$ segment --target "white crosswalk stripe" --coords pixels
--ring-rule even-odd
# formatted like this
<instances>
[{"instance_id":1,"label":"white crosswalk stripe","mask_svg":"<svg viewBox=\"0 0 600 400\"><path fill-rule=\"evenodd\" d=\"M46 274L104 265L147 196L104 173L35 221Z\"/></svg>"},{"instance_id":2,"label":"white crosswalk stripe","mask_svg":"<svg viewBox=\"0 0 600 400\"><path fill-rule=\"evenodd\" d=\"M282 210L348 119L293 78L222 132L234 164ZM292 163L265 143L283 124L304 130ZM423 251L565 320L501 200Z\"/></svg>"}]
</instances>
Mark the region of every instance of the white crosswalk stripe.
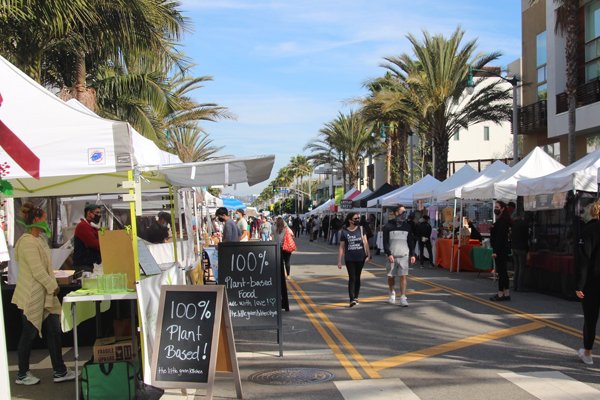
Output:
<instances>
[{"instance_id":1,"label":"white crosswalk stripe","mask_svg":"<svg viewBox=\"0 0 600 400\"><path fill-rule=\"evenodd\" d=\"M499 375L523 389L540 400L595 400L600 399L600 391L584 383L578 381L558 371L540 371L542 372L522 373L500 373Z\"/></svg>"},{"instance_id":2,"label":"white crosswalk stripe","mask_svg":"<svg viewBox=\"0 0 600 400\"><path fill-rule=\"evenodd\" d=\"M413 400L420 400L418 396L411 390L399 379L375 379L372 380L335 381L335 385L345 400L388 400L392 399Z\"/></svg>"}]
</instances>

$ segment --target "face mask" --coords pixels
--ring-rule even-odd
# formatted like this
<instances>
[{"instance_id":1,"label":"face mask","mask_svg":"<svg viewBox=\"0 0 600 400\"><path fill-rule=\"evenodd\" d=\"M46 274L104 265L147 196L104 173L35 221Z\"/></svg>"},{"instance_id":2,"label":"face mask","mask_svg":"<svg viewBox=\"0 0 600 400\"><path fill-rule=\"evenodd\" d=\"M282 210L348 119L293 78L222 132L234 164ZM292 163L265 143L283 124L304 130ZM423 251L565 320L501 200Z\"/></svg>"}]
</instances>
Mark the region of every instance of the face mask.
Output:
<instances>
[{"instance_id":1,"label":"face mask","mask_svg":"<svg viewBox=\"0 0 600 400\"><path fill-rule=\"evenodd\" d=\"M99 223L101 219L101 215L94 215L94 219L93 217L92 222L96 223L97 224Z\"/></svg>"},{"instance_id":2,"label":"face mask","mask_svg":"<svg viewBox=\"0 0 600 400\"><path fill-rule=\"evenodd\" d=\"M224 222L224 218L222 216L218 216L217 218L220 222Z\"/></svg>"},{"instance_id":3,"label":"face mask","mask_svg":"<svg viewBox=\"0 0 600 400\"><path fill-rule=\"evenodd\" d=\"M396 217L396 221L397 221L401 222L406 220L407 216L407 213L405 212L397 216Z\"/></svg>"},{"instance_id":4,"label":"face mask","mask_svg":"<svg viewBox=\"0 0 600 400\"><path fill-rule=\"evenodd\" d=\"M497 209L494 209L493 211L496 216L499 216L501 214L501 210Z\"/></svg>"}]
</instances>

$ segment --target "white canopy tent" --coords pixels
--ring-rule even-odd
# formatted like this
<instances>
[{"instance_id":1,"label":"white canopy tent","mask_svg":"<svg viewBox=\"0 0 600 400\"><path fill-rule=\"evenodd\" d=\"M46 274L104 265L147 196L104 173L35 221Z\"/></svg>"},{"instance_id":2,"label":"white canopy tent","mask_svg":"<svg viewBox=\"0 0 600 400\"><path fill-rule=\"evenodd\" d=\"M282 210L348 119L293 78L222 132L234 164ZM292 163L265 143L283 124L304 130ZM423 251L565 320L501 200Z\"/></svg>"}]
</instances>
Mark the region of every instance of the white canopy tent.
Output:
<instances>
[{"instance_id":1,"label":"white canopy tent","mask_svg":"<svg viewBox=\"0 0 600 400\"><path fill-rule=\"evenodd\" d=\"M445 193L453 190L477 178L480 174L476 170L466 163L463 167L462 167L452 175L436 186L420 192L416 192L413 196L413 200L430 199L435 201L440 193Z\"/></svg>"},{"instance_id":2,"label":"white canopy tent","mask_svg":"<svg viewBox=\"0 0 600 400\"><path fill-rule=\"evenodd\" d=\"M342 198L344 200L352 200L358 196L361 192L357 189L354 187L353 187L345 193Z\"/></svg>"},{"instance_id":3,"label":"white canopy tent","mask_svg":"<svg viewBox=\"0 0 600 400\"><path fill-rule=\"evenodd\" d=\"M441 182L429 174L417 182L411 185L403 187L384 196L380 199L378 199L378 204L382 207L394 206L395 205L402 204L408 207L412 207L413 197L415 193L431 190L440 184Z\"/></svg>"},{"instance_id":4,"label":"white canopy tent","mask_svg":"<svg viewBox=\"0 0 600 400\"><path fill-rule=\"evenodd\" d=\"M497 160L482 171L478 177L463 185L454 188L443 193L438 193L437 202L444 201L453 199L462 198L462 192L467 188L479 187L486 184L509 169L509 166L502 162Z\"/></svg>"},{"instance_id":5,"label":"white canopy tent","mask_svg":"<svg viewBox=\"0 0 600 400\"><path fill-rule=\"evenodd\" d=\"M327 201L309 212L308 215L312 215L330 212L333 206L334 208L335 204L335 199L328 199Z\"/></svg>"},{"instance_id":6,"label":"white canopy tent","mask_svg":"<svg viewBox=\"0 0 600 400\"><path fill-rule=\"evenodd\" d=\"M516 192L518 196L522 196L546 194L565 192L572 190L597 193L598 187L597 179L600 166L600 148L570 165L552 173L532 179L524 179L517 182Z\"/></svg>"},{"instance_id":7,"label":"white canopy tent","mask_svg":"<svg viewBox=\"0 0 600 400\"><path fill-rule=\"evenodd\" d=\"M483 200L487 199L510 200L515 200L517 197L516 189L518 180L536 178L562 169L565 167L543 151L541 147L536 147L525 157L516 164L503 173L484 184L473 186L469 185L462 190L462 199L478 199Z\"/></svg>"}]
</instances>

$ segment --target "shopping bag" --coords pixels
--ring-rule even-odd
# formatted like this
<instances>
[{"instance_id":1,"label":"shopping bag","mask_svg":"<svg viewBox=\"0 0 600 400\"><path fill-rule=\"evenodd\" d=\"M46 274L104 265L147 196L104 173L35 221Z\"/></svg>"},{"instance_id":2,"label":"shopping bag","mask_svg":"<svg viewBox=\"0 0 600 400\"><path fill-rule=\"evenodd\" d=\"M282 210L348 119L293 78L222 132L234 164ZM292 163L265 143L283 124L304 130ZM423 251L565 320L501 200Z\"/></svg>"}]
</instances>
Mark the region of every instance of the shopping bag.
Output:
<instances>
[{"instance_id":1,"label":"shopping bag","mask_svg":"<svg viewBox=\"0 0 600 400\"><path fill-rule=\"evenodd\" d=\"M293 234L289 228L286 228L286 232L284 235L284 237L282 245L282 250L288 253L293 253L297 248L296 244L293 238Z\"/></svg>"},{"instance_id":2,"label":"shopping bag","mask_svg":"<svg viewBox=\"0 0 600 400\"><path fill-rule=\"evenodd\" d=\"M83 400L94 400L119 399L136 400L136 375L134 366L130 362L124 361L110 363L97 363L87 362L84 366L81 375L81 391Z\"/></svg>"}]
</instances>

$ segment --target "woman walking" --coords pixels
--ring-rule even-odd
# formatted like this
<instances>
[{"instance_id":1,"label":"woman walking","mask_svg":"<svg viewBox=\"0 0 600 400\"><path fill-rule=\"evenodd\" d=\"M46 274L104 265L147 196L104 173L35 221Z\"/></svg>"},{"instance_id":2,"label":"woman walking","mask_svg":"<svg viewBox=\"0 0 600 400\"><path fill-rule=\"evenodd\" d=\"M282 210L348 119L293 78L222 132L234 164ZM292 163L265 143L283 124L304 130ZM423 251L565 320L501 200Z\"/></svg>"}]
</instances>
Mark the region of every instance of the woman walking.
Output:
<instances>
[{"instance_id":1,"label":"woman walking","mask_svg":"<svg viewBox=\"0 0 600 400\"><path fill-rule=\"evenodd\" d=\"M342 269L342 257L344 257L345 264L347 269L349 278L348 285L348 289L350 304L350 308L359 303L360 279L365 260L370 256L369 248L366 234L360 226L360 219L358 213L350 212L346 217L342 230L338 252L338 269Z\"/></svg>"},{"instance_id":2,"label":"woman walking","mask_svg":"<svg viewBox=\"0 0 600 400\"><path fill-rule=\"evenodd\" d=\"M15 258L19 265L19 272L15 290L12 301L22 312L22 330L18 345L18 359L19 369L16 381L17 385L34 385L41 381L30 372L29 364L32 342L42 332L46 340L54 373L52 380L56 383L75 379L75 373L67 369L63 361L61 336L62 334L60 322L61 305L57 296L59 289L51 263L51 255L46 236L41 236L42 232L49 237L50 231L48 226L46 213L40 208L36 207L32 203L26 202L21 209L24 221L18 221L28 228L28 233L23 234L15 245Z\"/></svg>"},{"instance_id":3,"label":"woman walking","mask_svg":"<svg viewBox=\"0 0 600 400\"><path fill-rule=\"evenodd\" d=\"M599 200L590 207L590 214L592 218L585 226L582 233L582 242L580 246L581 262L577 263L577 277L576 296L581 299L584 316L583 333L583 343L584 347L578 350L578 355L584 364L593 365L592 350L596 334L596 327L599 315L600 307L600 203Z\"/></svg>"},{"instance_id":4,"label":"woman walking","mask_svg":"<svg viewBox=\"0 0 600 400\"><path fill-rule=\"evenodd\" d=\"M510 301L509 280L507 268L507 262L510 251L509 236L511 224L511 220L509 211L503 201L495 201L494 212L496 220L491 229L491 244L493 251L492 257L495 259L495 269L498 276L498 293L489 299L493 301Z\"/></svg>"}]
</instances>

